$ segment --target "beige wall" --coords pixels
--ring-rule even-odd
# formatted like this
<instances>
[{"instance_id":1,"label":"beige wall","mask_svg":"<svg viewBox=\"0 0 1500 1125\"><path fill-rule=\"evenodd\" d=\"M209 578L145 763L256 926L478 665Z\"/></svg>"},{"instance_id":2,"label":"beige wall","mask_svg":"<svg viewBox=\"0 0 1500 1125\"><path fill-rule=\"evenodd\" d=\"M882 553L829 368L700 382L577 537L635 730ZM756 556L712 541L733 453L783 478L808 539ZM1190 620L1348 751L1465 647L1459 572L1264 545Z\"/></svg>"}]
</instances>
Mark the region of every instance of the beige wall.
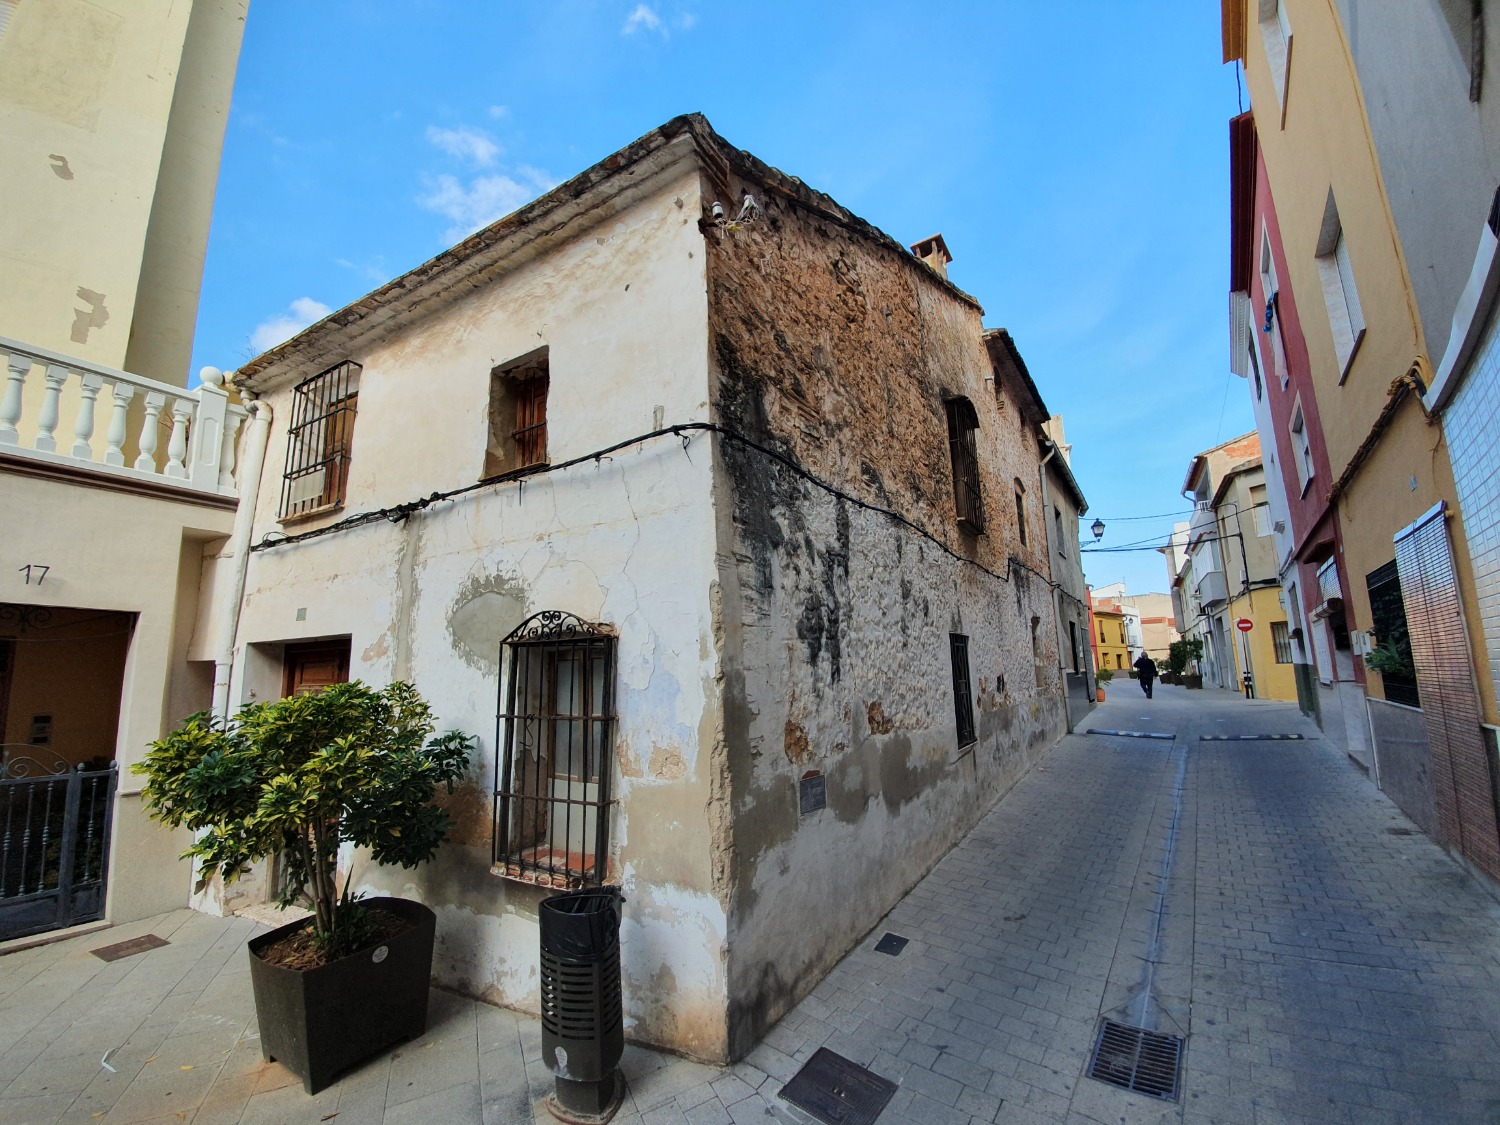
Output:
<instances>
[{"instance_id":1,"label":"beige wall","mask_svg":"<svg viewBox=\"0 0 1500 1125\"><path fill-rule=\"evenodd\" d=\"M121 770L106 917L117 923L186 905L189 887L188 869L176 859L188 842L186 834L169 832L144 818L138 794L142 783L127 768L142 759L149 743L163 735L177 718L169 701L190 702L184 623L196 613L197 566L205 543L228 534L233 511L8 471L0 475L0 602L134 615L135 623L112 700L100 698L95 727L111 701L117 708L115 737L110 748ZM27 584L20 568L32 563L50 567L41 584ZM19 712L13 696L11 724L31 718ZM61 674L88 677L94 673L81 667Z\"/></svg>"},{"instance_id":2,"label":"beige wall","mask_svg":"<svg viewBox=\"0 0 1500 1125\"><path fill-rule=\"evenodd\" d=\"M52 0L20 4L0 45L0 152L5 152L0 230L0 335L177 384L185 384L219 154L247 0Z\"/></svg>"}]
</instances>

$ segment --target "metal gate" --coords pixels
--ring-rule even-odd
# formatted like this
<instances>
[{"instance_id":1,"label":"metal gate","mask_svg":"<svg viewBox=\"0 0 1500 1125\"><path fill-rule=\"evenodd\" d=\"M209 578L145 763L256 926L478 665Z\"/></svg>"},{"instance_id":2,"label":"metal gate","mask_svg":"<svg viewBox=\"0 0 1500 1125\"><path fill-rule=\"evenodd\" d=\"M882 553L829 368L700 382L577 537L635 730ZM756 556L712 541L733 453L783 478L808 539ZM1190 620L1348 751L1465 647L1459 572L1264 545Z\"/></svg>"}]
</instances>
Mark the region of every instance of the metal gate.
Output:
<instances>
[{"instance_id":1,"label":"metal gate","mask_svg":"<svg viewBox=\"0 0 1500 1125\"><path fill-rule=\"evenodd\" d=\"M74 767L43 749L30 746L6 747L0 766L0 940L40 933L102 918L104 910L108 854L117 771L113 762L102 768Z\"/></svg>"}]
</instances>

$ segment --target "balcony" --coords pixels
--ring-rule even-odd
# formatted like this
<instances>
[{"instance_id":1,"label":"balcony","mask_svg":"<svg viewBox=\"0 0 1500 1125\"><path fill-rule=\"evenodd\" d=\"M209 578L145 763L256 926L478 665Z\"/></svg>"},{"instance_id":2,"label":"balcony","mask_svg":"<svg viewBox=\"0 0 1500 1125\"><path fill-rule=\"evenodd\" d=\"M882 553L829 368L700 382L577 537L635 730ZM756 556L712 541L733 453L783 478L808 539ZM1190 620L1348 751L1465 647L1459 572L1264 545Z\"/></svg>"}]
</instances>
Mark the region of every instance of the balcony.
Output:
<instances>
[{"instance_id":1,"label":"balcony","mask_svg":"<svg viewBox=\"0 0 1500 1125\"><path fill-rule=\"evenodd\" d=\"M0 351L6 358L6 381L0 399L0 454L61 469L81 470L135 485L148 484L207 497L234 499L235 438L248 412L230 402L220 373L205 368L205 384L193 390L105 367L0 337Z\"/></svg>"},{"instance_id":2,"label":"balcony","mask_svg":"<svg viewBox=\"0 0 1500 1125\"><path fill-rule=\"evenodd\" d=\"M1208 502L1200 501L1196 503L1189 521L1189 543L1193 542L1203 536L1213 534L1216 524L1216 514Z\"/></svg>"},{"instance_id":3,"label":"balcony","mask_svg":"<svg viewBox=\"0 0 1500 1125\"><path fill-rule=\"evenodd\" d=\"M1228 602L1228 588L1223 570L1212 570L1204 573L1198 582L1197 589L1198 600L1206 609Z\"/></svg>"}]
</instances>

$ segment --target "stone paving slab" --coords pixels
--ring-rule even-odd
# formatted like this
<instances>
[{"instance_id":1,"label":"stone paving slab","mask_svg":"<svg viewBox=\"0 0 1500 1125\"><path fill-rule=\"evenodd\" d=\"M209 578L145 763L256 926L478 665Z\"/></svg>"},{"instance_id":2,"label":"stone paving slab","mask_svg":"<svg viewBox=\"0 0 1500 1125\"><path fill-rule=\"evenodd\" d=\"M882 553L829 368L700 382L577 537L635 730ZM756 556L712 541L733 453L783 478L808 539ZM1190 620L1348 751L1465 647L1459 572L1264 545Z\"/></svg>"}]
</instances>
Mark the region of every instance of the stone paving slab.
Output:
<instances>
[{"instance_id":1,"label":"stone paving slab","mask_svg":"<svg viewBox=\"0 0 1500 1125\"><path fill-rule=\"evenodd\" d=\"M879 1125L1179 1122L1500 1122L1500 904L1425 836L1390 834L1411 824L1291 706L1167 686L1149 702L1120 687L1088 725L1176 734L1173 741L1082 734L1065 739L736 1067L718 1069L630 1046L622 1064L629 1086L619 1125L808 1125L811 1119L775 1095L819 1046L837 1051L900 1085ZM144 1122L246 1125L307 1122L518 1125L547 1120L538 1107L552 1080L540 1062L540 1025L529 1016L433 990L428 1034L364 1065L312 1099L283 1067L261 1061L243 944L276 919L214 918L183 910L0 957L0 1123ZM1102 1016L1132 1018L1186 1038L1181 1101L1160 1102L1084 1076ZM108 964L88 951L149 933L171 944ZM1303 733L1304 741L1200 741L1202 734ZM910 940L897 957L874 951L887 930Z\"/></svg>"}]
</instances>

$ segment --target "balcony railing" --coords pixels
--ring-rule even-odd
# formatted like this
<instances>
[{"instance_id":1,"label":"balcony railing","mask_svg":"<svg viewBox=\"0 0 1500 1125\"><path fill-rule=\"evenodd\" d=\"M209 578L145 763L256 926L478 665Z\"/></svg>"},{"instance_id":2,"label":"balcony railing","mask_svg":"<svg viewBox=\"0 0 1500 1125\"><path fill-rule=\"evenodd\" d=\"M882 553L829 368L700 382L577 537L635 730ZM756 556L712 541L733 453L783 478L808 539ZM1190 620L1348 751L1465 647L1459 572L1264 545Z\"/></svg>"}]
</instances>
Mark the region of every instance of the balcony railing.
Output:
<instances>
[{"instance_id":1,"label":"balcony railing","mask_svg":"<svg viewBox=\"0 0 1500 1125\"><path fill-rule=\"evenodd\" d=\"M0 398L0 452L52 465L86 469L125 480L169 485L212 496L234 497L235 441L247 411L229 402L221 373L205 367L203 385L193 390L105 367L0 337L0 352L6 360L5 383Z\"/></svg>"}]
</instances>

